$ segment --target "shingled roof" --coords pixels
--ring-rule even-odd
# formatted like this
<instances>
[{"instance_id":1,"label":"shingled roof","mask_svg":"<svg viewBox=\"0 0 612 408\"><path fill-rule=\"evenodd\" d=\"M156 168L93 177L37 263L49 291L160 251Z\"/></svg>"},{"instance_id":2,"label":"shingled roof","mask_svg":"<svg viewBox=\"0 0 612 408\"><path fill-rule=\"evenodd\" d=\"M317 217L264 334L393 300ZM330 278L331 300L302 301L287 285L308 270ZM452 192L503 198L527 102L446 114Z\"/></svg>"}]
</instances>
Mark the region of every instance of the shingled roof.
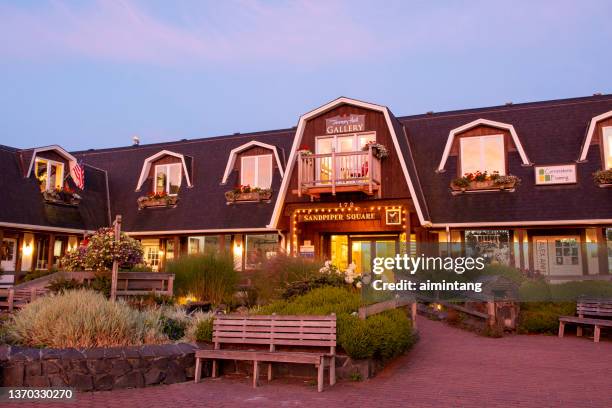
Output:
<instances>
[{"instance_id":1,"label":"shingled roof","mask_svg":"<svg viewBox=\"0 0 612 408\"><path fill-rule=\"evenodd\" d=\"M517 152L509 152L509 172L521 178L523 183L512 193L505 192L451 195L448 186L457 173L457 157L450 157L446 165L446 171L439 173L435 171L440 160L450 131L477 119L483 118L513 125L530 160L536 165L576 163L591 118L612 110L612 95L590 97L530 103L402 117L397 119L405 126L432 221L435 224L478 224L503 225L509 223L575 220L612 219L612 189L600 188L592 181L592 174L602 168L599 146L591 146L587 161L577 165L578 184L573 185L535 186L534 166L523 166Z\"/></svg>"},{"instance_id":2,"label":"shingled roof","mask_svg":"<svg viewBox=\"0 0 612 408\"><path fill-rule=\"evenodd\" d=\"M231 174L226 184L221 184L224 172L231 150L251 140L257 140L277 147L284 168L286 164L285 152L289 150L293 140L294 128L275 131L233 135L118 148L75 152L74 155L87 163L107 169L109 173L112 215L122 214L124 230L133 232L210 231L246 229L250 230L265 229L270 220L281 181L280 172L274 172L272 183L273 194L272 203L242 203L228 206L224 194L238 183L235 172ZM138 210L137 199L147 192L135 190L144 160L162 150L169 150L192 158L192 188L181 187L178 205L174 208Z\"/></svg>"},{"instance_id":3,"label":"shingled roof","mask_svg":"<svg viewBox=\"0 0 612 408\"><path fill-rule=\"evenodd\" d=\"M24 151L26 157L22 157L22 150L0 145L0 190L3 196L3 203L0 207L0 223L27 226L36 226L40 229L58 230L59 229L80 231L93 230L109 224L108 208L108 202L106 176L104 171L90 166L85 166L85 175L87 182L86 189L78 194L83 198L78 207L44 204L37 180L32 177L28 178L24 177L24 171L31 160L31 150Z\"/></svg>"}]
</instances>

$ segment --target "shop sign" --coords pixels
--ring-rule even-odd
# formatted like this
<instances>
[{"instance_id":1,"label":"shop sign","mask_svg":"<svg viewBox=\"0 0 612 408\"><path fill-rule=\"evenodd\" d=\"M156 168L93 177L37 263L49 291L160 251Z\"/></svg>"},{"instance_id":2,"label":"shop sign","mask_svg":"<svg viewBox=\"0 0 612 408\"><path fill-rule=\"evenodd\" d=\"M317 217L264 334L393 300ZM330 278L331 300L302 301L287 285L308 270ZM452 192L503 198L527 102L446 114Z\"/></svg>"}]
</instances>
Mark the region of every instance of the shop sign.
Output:
<instances>
[{"instance_id":1,"label":"shop sign","mask_svg":"<svg viewBox=\"0 0 612 408\"><path fill-rule=\"evenodd\" d=\"M541 185L566 184L576 183L576 164L567 164L565 165L535 166L535 185Z\"/></svg>"},{"instance_id":2,"label":"shop sign","mask_svg":"<svg viewBox=\"0 0 612 408\"><path fill-rule=\"evenodd\" d=\"M350 133L355 132L361 132L365 130L365 115L361 115L351 114L352 115L337 116L327 119L326 120L326 133L329 134Z\"/></svg>"},{"instance_id":3,"label":"shop sign","mask_svg":"<svg viewBox=\"0 0 612 408\"><path fill-rule=\"evenodd\" d=\"M314 246L311 242L310 240L306 240L303 245L299 246L299 252L302 257L314 258L314 252L315 254Z\"/></svg>"},{"instance_id":4,"label":"shop sign","mask_svg":"<svg viewBox=\"0 0 612 408\"><path fill-rule=\"evenodd\" d=\"M546 240L536 239L536 248L535 252L536 258L536 262L535 269L541 273L548 274L548 241Z\"/></svg>"},{"instance_id":5,"label":"shop sign","mask_svg":"<svg viewBox=\"0 0 612 408\"><path fill-rule=\"evenodd\" d=\"M333 213L323 213L305 214L300 216L299 219L300 222L317 222L340 221L363 221L376 220L380 219L380 214L377 212L343 212L339 213L335 212Z\"/></svg>"}]
</instances>

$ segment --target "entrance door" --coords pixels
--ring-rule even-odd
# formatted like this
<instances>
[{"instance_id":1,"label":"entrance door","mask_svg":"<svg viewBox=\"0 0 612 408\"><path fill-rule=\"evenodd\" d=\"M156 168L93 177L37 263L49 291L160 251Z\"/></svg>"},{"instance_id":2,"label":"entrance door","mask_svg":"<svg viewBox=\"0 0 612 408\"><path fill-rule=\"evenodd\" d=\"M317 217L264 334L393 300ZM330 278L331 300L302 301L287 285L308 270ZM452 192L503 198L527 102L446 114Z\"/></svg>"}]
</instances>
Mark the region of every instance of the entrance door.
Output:
<instances>
[{"instance_id":1,"label":"entrance door","mask_svg":"<svg viewBox=\"0 0 612 408\"><path fill-rule=\"evenodd\" d=\"M372 262L374 258L379 257L385 258L388 257L394 258L399 251L399 247L398 236L392 236L372 236L368 237L356 236L349 236L350 246L351 249L349 262L353 262L356 266L355 270L359 274L372 273ZM393 277L392 272L394 271L390 270L391 275L386 276L389 278Z\"/></svg>"},{"instance_id":2,"label":"entrance door","mask_svg":"<svg viewBox=\"0 0 612 408\"><path fill-rule=\"evenodd\" d=\"M4 238L0 247L0 266L3 271L15 271L16 263L17 247L17 243L16 239L8 238Z\"/></svg>"}]
</instances>

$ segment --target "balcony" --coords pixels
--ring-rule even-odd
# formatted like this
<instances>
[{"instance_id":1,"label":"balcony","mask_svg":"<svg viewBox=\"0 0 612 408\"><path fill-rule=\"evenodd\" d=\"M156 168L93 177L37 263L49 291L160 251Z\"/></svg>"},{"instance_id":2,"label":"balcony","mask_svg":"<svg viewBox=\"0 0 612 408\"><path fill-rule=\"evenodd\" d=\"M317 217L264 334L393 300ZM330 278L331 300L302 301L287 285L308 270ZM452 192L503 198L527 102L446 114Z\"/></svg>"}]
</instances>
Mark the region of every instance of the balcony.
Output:
<instances>
[{"instance_id":1,"label":"balcony","mask_svg":"<svg viewBox=\"0 0 612 408\"><path fill-rule=\"evenodd\" d=\"M297 189L292 192L301 197L304 193L312 198L319 198L321 194L332 194L352 192L359 192L369 195L380 194L381 166L380 159L376 157L373 148L369 146L368 150L353 152L335 152L320 154L314 154L299 150L297 159L298 173Z\"/></svg>"}]
</instances>

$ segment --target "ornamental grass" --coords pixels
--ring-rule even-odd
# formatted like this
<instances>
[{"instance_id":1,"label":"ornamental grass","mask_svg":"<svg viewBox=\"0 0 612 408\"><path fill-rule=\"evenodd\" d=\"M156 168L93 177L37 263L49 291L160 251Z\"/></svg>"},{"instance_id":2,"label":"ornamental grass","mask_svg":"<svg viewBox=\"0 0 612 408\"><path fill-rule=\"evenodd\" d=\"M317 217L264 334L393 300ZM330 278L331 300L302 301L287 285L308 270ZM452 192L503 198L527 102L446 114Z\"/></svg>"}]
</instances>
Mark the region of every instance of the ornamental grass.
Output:
<instances>
[{"instance_id":1,"label":"ornamental grass","mask_svg":"<svg viewBox=\"0 0 612 408\"><path fill-rule=\"evenodd\" d=\"M65 348L70 347L83 348L165 343L169 339L163 332L162 324L156 311L141 312L133 309L123 302L111 302L99 293L83 289L63 292L57 295L40 298L26 306L15 314L7 326L8 336L11 341L24 346L37 347Z\"/></svg>"}]
</instances>

